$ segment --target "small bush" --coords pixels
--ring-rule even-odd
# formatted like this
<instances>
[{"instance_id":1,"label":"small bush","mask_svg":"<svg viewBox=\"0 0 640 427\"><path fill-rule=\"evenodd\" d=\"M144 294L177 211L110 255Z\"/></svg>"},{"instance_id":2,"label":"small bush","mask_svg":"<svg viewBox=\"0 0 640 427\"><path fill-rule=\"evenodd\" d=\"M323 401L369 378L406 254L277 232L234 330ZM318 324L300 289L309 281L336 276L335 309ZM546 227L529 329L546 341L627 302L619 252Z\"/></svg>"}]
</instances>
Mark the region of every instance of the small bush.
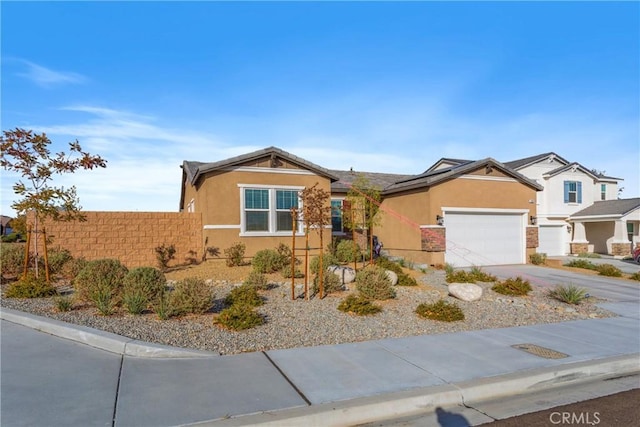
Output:
<instances>
[{"instance_id":1,"label":"small bush","mask_svg":"<svg viewBox=\"0 0 640 427\"><path fill-rule=\"evenodd\" d=\"M356 275L356 287L361 294L365 297L374 300L384 300L396 297L395 292L388 277L385 272L385 270L375 266L369 266L361 270Z\"/></svg>"},{"instance_id":2,"label":"small bush","mask_svg":"<svg viewBox=\"0 0 640 427\"><path fill-rule=\"evenodd\" d=\"M578 254L578 257L583 258L590 258L594 259L601 258L601 257L599 254L595 253L584 252L586 253L582 253Z\"/></svg>"},{"instance_id":3,"label":"small bush","mask_svg":"<svg viewBox=\"0 0 640 427\"><path fill-rule=\"evenodd\" d=\"M403 274L398 275L398 280L397 285L400 286L417 286L418 284L416 280L412 277L405 273L401 273Z\"/></svg>"},{"instance_id":4,"label":"small bush","mask_svg":"<svg viewBox=\"0 0 640 427\"><path fill-rule=\"evenodd\" d=\"M342 263L348 263L353 262L359 259L361 251L357 243L352 240L342 240L336 245L335 255L337 260Z\"/></svg>"},{"instance_id":5,"label":"small bush","mask_svg":"<svg viewBox=\"0 0 640 427\"><path fill-rule=\"evenodd\" d=\"M265 275L254 270L253 269L243 283L244 285L251 286L258 290L268 290L269 286L268 281Z\"/></svg>"},{"instance_id":6,"label":"small bush","mask_svg":"<svg viewBox=\"0 0 640 427\"><path fill-rule=\"evenodd\" d=\"M287 260L275 250L271 249L265 249L257 252L253 258L252 261L253 270L259 273L263 273L268 274L273 273L281 269L285 265Z\"/></svg>"},{"instance_id":7,"label":"small bush","mask_svg":"<svg viewBox=\"0 0 640 427\"><path fill-rule=\"evenodd\" d=\"M618 268L613 265L609 264L601 264L596 266L595 270L598 271L599 275L600 275L611 277L621 277L622 275L622 271Z\"/></svg>"},{"instance_id":8,"label":"small bush","mask_svg":"<svg viewBox=\"0 0 640 427\"><path fill-rule=\"evenodd\" d=\"M88 262L73 281L78 296L81 300L90 301L94 303L101 313L106 315L111 314L121 301L124 279L128 271L118 260L110 259L102 259Z\"/></svg>"},{"instance_id":9,"label":"small bush","mask_svg":"<svg viewBox=\"0 0 640 427\"><path fill-rule=\"evenodd\" d=\"M159 294L154 302L153 307L154 312L157 314L160 320L166 320L170 318L173 314L173 310L171 304L171 293L164 288L163 291Z\"/></svg>"},{"instance_id":10,"label":"small bush","mask_svg":"<svg viewBox=\"0 0 640 427\"><path fill-rule=\"evenodd\" d=\"M501 282L495 284L491 289L496 292L504 295L517 296L524 296L528 294L532 289L530 284L528 280L524 280L520 277L516 277L515 279L511 278Z\"/></svg>"},{"instance_id":11,"label":"small bush","mask_svg":"<svg viewBox=\"0 0 640 427\"><path fill-rule=\"evenodd\" d=\"M285 265L281 270L280 272L284 278L290 278L292 277L291 266L289 265ZM302 278L304 277L304 273L297 268L295 268L293 276L296 278Z\"/></svg>"},{"instance_id":12,"label":"small bush","mask_svg":"<svg viewBox=\"0 0 640 427\"><path fill-rule=\"evenodd\" d=\"M244 284L240 286L235 288L229 293L225 299L225 303L230 306L233 305L245 305L254 307L262 305L264 302L257 292L256 288L250 285Z\"/></svg>"},{"instance_id":13,"label":"small bush","mask_svg":"<svg viewBox=\"0 0 640 427\"><path fill-rule=\"evenodd\" d=\"M170 295L170 301L171 315L200 314L207 312L212 307L214 295L209 287L203 279L197 278L187 278L176 282L173 292Z\"/></svg>"},{"instance_id":14,"label":"small bush","mask_svg":"<svg viewBox=\"0 0 640 427\"><path fill-rule=\"evenodd\" d=\"M249 306L240 304L240 305L235 304L221 311L215 322L216 323L232 330L238 331L252 328L260 325L264 323L264 319Z\"/></svg>"},{"instance_id":15,"label":"small bush","mask_svg":"<svg viewBox=\"0 0 640 427\"><path fill-rule=\"evenodd\" d=\"M351 314L355 314L360 316L376 314L382 310L380 306L373 303L372 301L361 295L356 296L356 295L351 294L341 301L338 306L338 310Z\"/></svg>"},{"instance_id":16,"label":"small bush","mask_svg":"<svg viewBox=\"0 0 640 427\"><path fill-rule=\"evenodd\" d=\"M282 260L284 266L290 262L292 256L292 252L291 248L287 245L283 243L280 243L276 248L277 253L279 254Z\"/></svg>"},{"instance_id":17,"label":"small bush","mask_svg":"<svg viewBox=\"0 0 640 427\"><path fill-rule=\"evenodd\" d=\"M547 254L545 253L535 253L530 255L530 262L535 265L544 265L546 262L547 258Z\"/></svg>"},{"instance_id":18,"label":"small bush","mask_svg":"<svg viewBox=\"0 0 640 427\"><path fill-rule=\"evenodd\" d=\"M123 304L127 311L131 314L137 315L142 314L147 307L149 302L143 293L138 290L136 290L129 292L125 292L123 295Z\"/></svg>"},{"instance_id":19,"label":"small bush","mask_svg":"<svg viewBox=\"0 0 640 427\"><path fill-rule=\"evenodd\" d=\"M564 264L564 266L570 267L587 269L592 270L596 270L596 265L591 262L587 260L581 259L577 259Z\"/></svg>"},{"instance_id":20,"label":"small bush","mask_svg":"<svg viewBox=\"0 0 640 427\"><path fill-rule=\"evenodd\" d=\"M47 282L43 274L36 278L33 274L29 273L28 275L13 283L7 288L5 295L8 298L40 298L53 296L57 294L57 290L54 286Z\"/></svg>"},{"instance_id":21,"label":"small bush","mask_svg":"<svg viewBox=\"0 0 640 427\"><path fill-rule=\"evenodd\" d=\"M480 267L473 266L470 271L460 270L447 271L446 278L446 283L464 283L487 282L494 282L498 279L496 277L490 274L484 272Z\"/></svg>"},{"instance_id":22,"label":"small bush","mask_svg":"<svg viewBox=\"0 0 640 427\"><path fill-rule=\"evenodd\" d=\"M385 257L379 257L375 262L376 265L387 270L393 271L397 275L398 279L397 286L417 286L417 281L412 277L406 273L404 271L399 263L392 261Z\"/></svg>"},{"instance_id":23,"label":"small bush","mask_svg":"<svg viewBox=\"0 0 640 427\"><path fill-rule=\"evenodd\" d=\"M0 245L0 263L3 276L16 277L21 274L24 268L25 252L25 244L10 243L4 243Z\"/></svg>"},{"instance_id":24,"label":"small bush","mask_svg":"<svg viewBox=\"0 0 640 427\"><path fill-rule=\"evenodd\" d=\"M583 300L587 298L587 292L584 288L579 288L573 285L558 285L553 289L548 291L548 296L555 299L566 303L575 305L580 304Z\"/></svg>"},{"instance_id":25,"label":"small bush","mask_svg":"<svg viewBox=\"0 0 640 427\"><path fill-rule=\"evenodd\" d=\"M338 292L344 290L344 287L342 283L340 278L335 274L330 272L326 272L323 277L323 289L325 295L332 293ZM319 294L319 276L316 275L313 281L312 290L314 294Z\"/></svg>"},{"instance_id":26,"label":"small bush","mask_svg":"<svg viewBox=\"0 0 640 427\"><path fill-rule=\"evenodd\" d=\"M442 299L441 298L438 302L429 304L425 303L418 305L415 311L419 316L427 319L447 322L460 321L464 320L465 317L463 311L454 303L450 303Z\"/></svg>"},{"instance_id":27,"label":"small bush","mask_svg":"<svg viewBox=\"0 0 640 427\"><path fill-rule=\"evenodd\" d=\"M495 282L497 279L497 277L488 273L484 272L480 267L474 266L473 266L470 271L471 276L476 280L474 281L485 282Z\"/></svg>"},{"instance_id":28,"label":"small bush","mask_svg":"<svg viewBox=\"0 0 640 427\"><path fill-rule=\"evenodd\" d=\"M62 272L65 265L73 259L73 257L70 252L66 249L58 248L60 249L55 249L48 252L48 259L49 269L50 273L56 275Z\"/></svg>"},{"instance_id":29,"label":"small bush","mask_svg":"<svg viewBox=\"0 0 640 427\"><path fill-rule=\"evenodd\" d=\"M236 241L233 245L226 249L224 249L224 253L226 258L226 265L230 267L243 265L246 246L245 244Z\"/></svg>"},{"instance_id":30,"label":"small bush","mask_svg":"<svg viewBox=\"0 0 640 427\"><path fill-rule=\"evenodd\" d=\"M175 258L176 249L174 244L168 245L164 242L162 245L155 248L156 257L160 270L165 271L167 270L169 262Z\"/></svg>"},{"instance_id":31,"label":"small bush","mask_svg":"<svg viewBox=\"0 0 640 427\"><path fill-rule=\"evenodd\" d=\"M0 237L0 241L3 243L13 243L21 241L25 241L21 238L21 235L17 233L13 232L8 235L3 235Z\"/></svg>"},{"instance_id":32,"label":"small bush","mask_svg":"<svg viewBox=\"0 0 640 427\"><path fill-rule=\"evenodd\" d=\"M631 274L629 278L632 280L640 281L640 272L636 272L636 273Z\"/></svg>"},{"instance_id":33,"label":"small bush","mask_svg":"<svg viewBox=\"0 0 640 427\"><path fill-rule=\"evenodd\" d=\"M329 266L339 264L337 258L330 253L323 253L323 268L325 269ZM317 276L319 269L319 256L314 256L311 260L309 264L310 273Z\"/></svg>"},{"instance_id":34,"label":"small bush","mask_svg":"<svg viewBox=\"0 0 640 427\"><path fill-rule=\"evenodd\" d=\"M453 264L447 263L444 264L444 269L447 274L453 273L454 272L454 268Z\"/></svg>"},{"instance_id":35,"label":"small bush","mask_svg":"<svg viewBox=\"0 0 640 427\"><path fill-rule=\"evenodd\" d=\"M152 267L138 267L129 271L125 276L123 280L125 292L130 291L140 291L143 296L149 301L155 300L160 293L164 290L166 283L166 279L163 273L159 270Z\"/></svg>"},{"instance_id":36,"label":"small bush","mask_svg":"<svg viewBox=\"0 0 640 427\"><path fill-rule=\"evenodd\" d=\"M73 306L73 300L71 297L67 296L61 296L54 299L56 307L59 312L67 312L72 310Z\"/></svg>"},{"instance_id":37,"label":"small bush","mask_svg":"<svg viewBox=\"0 0 640 427\"><path fill-rule=\"evenodd\" d=\"M64 279L74 280L86 265L87 265L88 261L82 257L77 258L73 258L65 263L62 267L61 271L59 273Z\"/></svg>"}]
</instances>

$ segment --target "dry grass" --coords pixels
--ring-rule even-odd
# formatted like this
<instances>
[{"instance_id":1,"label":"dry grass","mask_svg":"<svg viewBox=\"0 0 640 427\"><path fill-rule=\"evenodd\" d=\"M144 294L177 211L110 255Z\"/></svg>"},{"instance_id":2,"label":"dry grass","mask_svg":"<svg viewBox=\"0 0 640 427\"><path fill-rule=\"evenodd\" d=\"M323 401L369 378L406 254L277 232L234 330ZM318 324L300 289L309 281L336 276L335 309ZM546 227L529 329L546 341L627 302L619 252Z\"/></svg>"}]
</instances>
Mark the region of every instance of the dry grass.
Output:
<instances>
[{"instance_id":1,"label":"dry grass","mask_svg":"<svg viewBox=\"0 0 640 427\"><path fill-rule=\"evenodd\" d=\"M241 266L228 267L223 259L209 259L199 264L171 269L164 274L168 280L180 280L191 277L197 277L205 280L210 279L216 281L220 281L225 280L234 283L238 283L242 282L248 277L252 270L252 266L248 263ZM286 281L279 272L267 275L270 281Z\"/></svg>"}]
</instances>

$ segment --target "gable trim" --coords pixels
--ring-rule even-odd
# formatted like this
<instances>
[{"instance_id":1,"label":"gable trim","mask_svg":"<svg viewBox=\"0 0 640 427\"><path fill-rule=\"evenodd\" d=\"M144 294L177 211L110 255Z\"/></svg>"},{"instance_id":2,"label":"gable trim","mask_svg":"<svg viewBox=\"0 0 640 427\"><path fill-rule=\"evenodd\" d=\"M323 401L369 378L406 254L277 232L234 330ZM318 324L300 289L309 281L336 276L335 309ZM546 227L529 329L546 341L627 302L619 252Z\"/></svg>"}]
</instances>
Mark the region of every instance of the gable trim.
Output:
<instances>
[{"instance_id":1,"label":"gable trim","mask_svg":"<svg viewBox=\"0 0 640 427\"><path fill-rule=\"evenodd\" d=\"M242 167L230 167L221 169L222 171L229 172L244 172L267 173L283 174L298 175L318 175L313 172L308 170L298 169L270 168L256 167L250 167L244 166Z\"/></svg>"},{"instance_id":2,"label":"gable trim","mask_svg":"<svg viewBox=\"0 0 640 427\"><path fill-rule=\"evenodd\" d=\"M518 182L516 179L507 177L493 177L489 176L469 175L463 175L458 178L465 179L477 180L490 181L511 182Z\"/></svg>"}]
</instances>

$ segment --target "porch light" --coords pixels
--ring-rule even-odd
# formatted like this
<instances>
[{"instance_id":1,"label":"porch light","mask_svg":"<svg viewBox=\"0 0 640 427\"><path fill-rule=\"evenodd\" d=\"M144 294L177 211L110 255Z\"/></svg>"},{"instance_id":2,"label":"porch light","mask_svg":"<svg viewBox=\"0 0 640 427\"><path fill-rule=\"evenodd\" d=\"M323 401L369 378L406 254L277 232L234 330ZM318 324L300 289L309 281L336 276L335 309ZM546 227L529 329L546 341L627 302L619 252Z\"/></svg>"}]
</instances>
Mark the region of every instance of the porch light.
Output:
<instances>
[{"instance_id":1,"label":"porch light","mask_svg":"<svg viewBox=\"0 0 640 427\"><path fill-rule=\"evenodd\" d=\"M437 223L439 226L443 226L444 224L444 220L443 216L439 215L437 215L436 218Z\"/></svg>"},{"instance_id":2,"label":"porch light","mask_svg":"<svg viewBox=\"0 0 640 427\"><path fill-rule=\"evenodd\" d=\"M536 225L537 221L537 217L533 216L530 216L530 224L532 225Z\"/></svg>"}]
</instances>

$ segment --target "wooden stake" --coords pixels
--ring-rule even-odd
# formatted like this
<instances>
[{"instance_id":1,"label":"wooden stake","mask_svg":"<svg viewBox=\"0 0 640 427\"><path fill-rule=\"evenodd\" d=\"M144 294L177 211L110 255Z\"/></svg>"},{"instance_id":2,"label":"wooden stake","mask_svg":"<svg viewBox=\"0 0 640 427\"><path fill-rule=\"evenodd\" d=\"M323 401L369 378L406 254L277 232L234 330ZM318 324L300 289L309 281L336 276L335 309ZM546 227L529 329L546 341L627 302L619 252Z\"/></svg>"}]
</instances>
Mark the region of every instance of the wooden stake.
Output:
<instances>
[{"instance_id":1,"label":"wooden stake","mask_svg":"<svg viewBox=\"0 0 640 427\"><path fill-rule=\"evenodd\" d=\"M44 260L45 276L47 283L50 283L50 277L49 268L48 255L46 237L46 232L45 228L43 228L42 233L43 238L44 256Z\"/></svg>"},{"instance_id":2,"label":"wooden stake","mask_svg":"<svg viewBox=\"0 0 640 427\"><path fill-rule=\"evenodd\" d=\"M295 248L296 239L295 236L297 228L297 212L296 208L291 208L292 221L293 225L292 242L291 269L291 299L295 301Z\"/></svg>"},{"instance_id":3,"label":"wooden stake","mask_svg":"<svg viewBox=\"0 0 640 427\"><path fill-rule=\"evenodd\" d=\"M30 247L30 243L32 230L30 226L28 228L26 241L25 252L24 265L23 274L23 278L27 278Z\"/></svg>"}]
</instances>

